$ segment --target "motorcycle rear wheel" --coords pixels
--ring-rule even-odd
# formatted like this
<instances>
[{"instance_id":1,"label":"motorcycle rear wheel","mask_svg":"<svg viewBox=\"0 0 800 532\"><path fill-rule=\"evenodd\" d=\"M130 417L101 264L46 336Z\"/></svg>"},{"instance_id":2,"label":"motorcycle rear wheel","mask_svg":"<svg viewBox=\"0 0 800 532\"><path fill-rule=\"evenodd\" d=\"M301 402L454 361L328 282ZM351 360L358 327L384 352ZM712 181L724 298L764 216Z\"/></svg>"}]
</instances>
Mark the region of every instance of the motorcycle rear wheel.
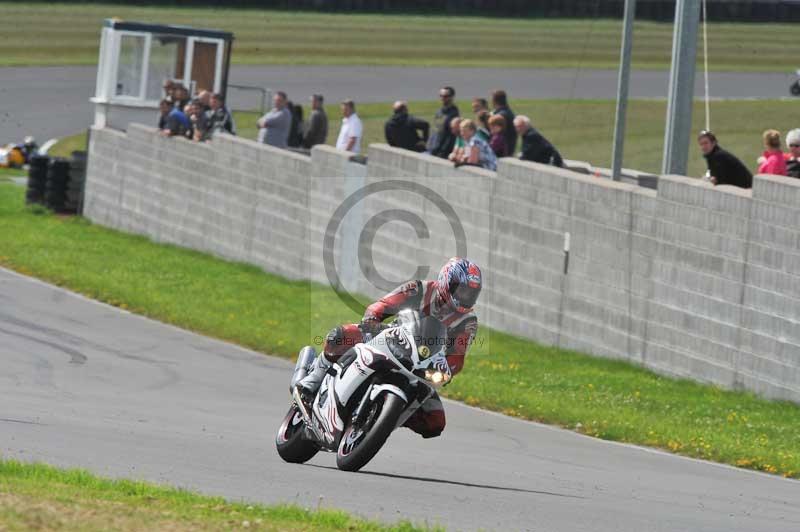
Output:
<instances>
[{"instance_id":1,"label":"motorcycle rear wheel","mask_svg":"<svg viewBox=\"0 0 800 532\"><path fill-rule=\"evenodd\" d=\"M795 96L800 96L800 81L795 81L790 87L790 93Z\"/></svg>"},{"instance_id":2,"label":"motorcycle rear wheel","mask_svg":"<svg viewBox=\"0 0 800 532\"><path fill-rule=\"evenodd\" d=\"M350 422L342 436L337 453L337 467L342 470L349 471L357 471L369 462L380 450L397 424L399 418L406 406L405 400L391 393L385 393L377 398L371 407L376 411L370 412L362 426L355 426Z\"/></svg>"},{"instance_id":3,"label":"motorcycle rear wheel","mask_svg":"<svg viewBox=\"0 0 800 532\"><path fill-rule=\"evenodd\" d=\"M303 463L309 460L318 453L319 447L316 443L307 439L304 434L304 422L300 413L295 405L293 405L283 420L276 436L276 444L277 452L284 461L291 463Z\"/></svg>"}]
</instances>

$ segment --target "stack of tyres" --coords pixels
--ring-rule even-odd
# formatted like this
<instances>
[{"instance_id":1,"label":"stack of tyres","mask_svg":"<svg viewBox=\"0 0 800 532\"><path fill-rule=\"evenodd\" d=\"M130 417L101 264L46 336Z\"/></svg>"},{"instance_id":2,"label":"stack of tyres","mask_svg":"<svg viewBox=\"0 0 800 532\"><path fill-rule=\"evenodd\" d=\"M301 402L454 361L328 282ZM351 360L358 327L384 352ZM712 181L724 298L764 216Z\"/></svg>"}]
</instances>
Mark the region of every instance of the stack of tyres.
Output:
<instances>
[{"instance_id":1,"label":"stack of tyres","mask_svg":"<svg viewBox=\"0 0 800 532\"><path fill-rule=\"evenodd\" d=\"M87 155L86 151L73 151L71 159L69 163L69 172L66 190L65 210L70 213L75 213L80 214L82 210L83 196L86 175Z\"/></svg>"},{"instance_id":2,"label":"stack of tyres","mask_svg":"<svg viewBox=\"0 0 800 532\"><path fill-rule=\"evenodd\" d=\"M53 211L61 213L65 212L66 194L67 184L69 173L69 161L63 158L53 158L48 168L45 192L45 205Z\"/></svg>"},{"instance_id":3,"label":"stack of tyres","mask_svg":"<svg viewBox=\"0 0 800 532\"><path fill-rule=\"evenodd\" d=\"M27 189L26 194L26 204L44 204L44 200L48 170L50 158L44 155L35 155L30 159Z\"/></svg>"}]
</instances>

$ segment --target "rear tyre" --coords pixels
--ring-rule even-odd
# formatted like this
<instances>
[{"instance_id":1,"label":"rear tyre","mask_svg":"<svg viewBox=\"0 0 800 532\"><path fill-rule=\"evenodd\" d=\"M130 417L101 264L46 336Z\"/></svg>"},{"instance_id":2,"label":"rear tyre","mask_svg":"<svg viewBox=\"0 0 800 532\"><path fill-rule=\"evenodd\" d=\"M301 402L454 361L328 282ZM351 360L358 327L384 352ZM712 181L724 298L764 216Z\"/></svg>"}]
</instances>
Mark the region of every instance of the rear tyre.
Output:
<instances>
[{"instance_id":1,"label":"rear tyre","mask_svg":"<svg viewBox=\"0 0 800 532\"><path fill-rule=\"evenodd\" d=\"M318 453L319 449L318 445L314 442L307 439L304 434L305 431L303 418L296 406L293 405L283 420L276 436L276 448L280 456L284 461L292 463L303 463L309 460Z\"/></svg>"},{"instance_id":2,"label":"rear tyre","mask_svg":"<svg viewBox=\"0 0 800 532\"><path fill-rule=\"evenodd\" d=\"M790 87L790 91L793 96L800 96L800 81L795 81Z\"/></svg>"},{"instance_id":3,"label":"rear tyre","mask_svg":"<svg viewBox=\"0 0 800 532\"><path fill-rule=\"evenodd\" d=\"M337 467L342 470L349 471L357 471L369 462L382 447L391 433L395 428L400 416L404 410L406 405L405 401L393 393L386 393L375 399L363 423L356 425L350 422L342 436L337 453Z\"/></svg>"}]
</instances>

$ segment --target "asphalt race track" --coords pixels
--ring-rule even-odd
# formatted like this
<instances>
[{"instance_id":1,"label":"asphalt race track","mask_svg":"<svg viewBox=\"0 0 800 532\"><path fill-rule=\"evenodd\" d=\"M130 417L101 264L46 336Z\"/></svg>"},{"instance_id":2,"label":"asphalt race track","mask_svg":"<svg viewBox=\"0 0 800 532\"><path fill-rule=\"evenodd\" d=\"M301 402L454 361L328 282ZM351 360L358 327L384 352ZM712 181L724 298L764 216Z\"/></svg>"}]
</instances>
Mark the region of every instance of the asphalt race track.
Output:
<instances>
[{"instance_id":1,"label":"asphalt race track","mask_svg":"<svg viewBox=\"0 0 800 532\"><path fill-rule=\"evenodd\" d=\"M0 268L0 454L9 458L88 468L102 475L151 480L250 501L297 503L309 507L334 507L389 521L401 518L444 525L453 530L612 531L800 531L800 482L687 459L645 449L600 441L566 431L512 419L447 402L448 428L440 439L424 440L404 429L395 433L381 453L359 474L336 471L334 455L320 454L307 465L284 464L274 451L273 434L288 406L287 385L291 363L153 322Z\"/></svg>"},{"instance_id":2,"label":"asphalt race track","mask_svg":"<svg viewBox=\"0 0 800 532\"><path fill-rule=\"evenodd\" d=\"M612 99L616 97L617 74L615 70L568 69L518 69L331 66L236 66L231 68L230 83L263 87L286 91L291 99L305 103L311 94L321 91L330 103L350 97L357 102L387 102L399 99L416 100L436 99L438 88L445 84L455 86L459 98L486 97L491 90L502 86L513 98L555 98ZM21 141L25 135L33 135L41 142L54 137L69 135L88 127L93 120L92 107L88 99L94 94L96 67L24 67L0 68L0 145ZM710 79L711 95L716 98L789 98L789 86L797 78L788 71L779 73L712 73ZM632 73L631 98L665 98L667 94L668 71L636 71ZM231 91L232 104L250 108L257 100L257 94ZM702 74L698 70L695 94L702 96Z\"/></svg>"}]
</instances>

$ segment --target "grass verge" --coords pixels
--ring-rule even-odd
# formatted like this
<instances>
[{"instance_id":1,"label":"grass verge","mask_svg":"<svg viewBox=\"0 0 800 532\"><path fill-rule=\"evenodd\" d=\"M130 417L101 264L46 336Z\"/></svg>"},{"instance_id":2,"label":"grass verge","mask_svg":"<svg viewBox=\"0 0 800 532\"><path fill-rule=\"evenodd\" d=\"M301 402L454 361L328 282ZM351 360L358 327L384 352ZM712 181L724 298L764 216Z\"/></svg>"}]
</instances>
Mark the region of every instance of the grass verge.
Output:
<instances>
[{"instance_id":1,"label":"grass verge","mask_svg":"<svg viewBox=\"0 0 800 532\"><path fill-rule=\"evenodd\" d=\"M0 530L64 530L97 531L108 530L129 531L152 530L195 531L240 529L274 531L327 531L340 530L365 531L414 531L419 529L407 523L389 526L354 518L341 511L327 510L312 511L289 505L274 506L229 502L219 497L204 496L185 490L158 486L138 481L102 479L84 470L63 470L41 464L25 464L11 460L0 460Z\"/></svg>"},{"instance_id":2,"label":"grass verge","mask_svg":"<svg viewBox=\"0 0 800 532\"><path fill-rule=\"evenodd\" d=\"M483 67L618 68L621 21L605 19L539 19L436 15L340 14L226 8L133 6L92 4L36 3L0 2L4 20L12 22L3 27L3 52L0 56L0 65L95 65L98 55L99 35L103 19L112 17L145 22L186 25L232 31L235 35L233 62L237 64L450 66ZM795 65L793 50L784 44L793 41L797 29L792 24L710 23L709 28L709 56L711 69L741 71L787 71ZM643 69L669 69L673 24L637 21L634 29L633 67Z\"/></svg>"},{"instance_id":3,"label":"grass verge","mask_svg":"<svg viewBox=\"0 0 800 532\"><path fill-rule=\"evenodd\" d=\"M28 174L25 170L14 168L0 168L0 182L10 182L12 178L25 176Z\"/></svg>"},{"instance_id":4,"label":"grass verge","mask_svg":"<svg viewBox=\"0 0 800 532\"><path fill-rule=\"evenodd\" d=\"M747 393L724 391L715 387L662 377L627 363L602 359L548 347L482 327L464 371L445 391L448 397L515 416L562 426L596 437L657 447L688 455L800 479L800 406L790 403L768 401ZM337 323L358 319L328 288L305 282L288 281L252 266L224 261L206 255L92 225L86 219L56 217L24 209L22 188L0 183L0 265L64 286L93 298L182 327L283 357L294 357L299 348Z\"/></svg>"}]
</instances>

